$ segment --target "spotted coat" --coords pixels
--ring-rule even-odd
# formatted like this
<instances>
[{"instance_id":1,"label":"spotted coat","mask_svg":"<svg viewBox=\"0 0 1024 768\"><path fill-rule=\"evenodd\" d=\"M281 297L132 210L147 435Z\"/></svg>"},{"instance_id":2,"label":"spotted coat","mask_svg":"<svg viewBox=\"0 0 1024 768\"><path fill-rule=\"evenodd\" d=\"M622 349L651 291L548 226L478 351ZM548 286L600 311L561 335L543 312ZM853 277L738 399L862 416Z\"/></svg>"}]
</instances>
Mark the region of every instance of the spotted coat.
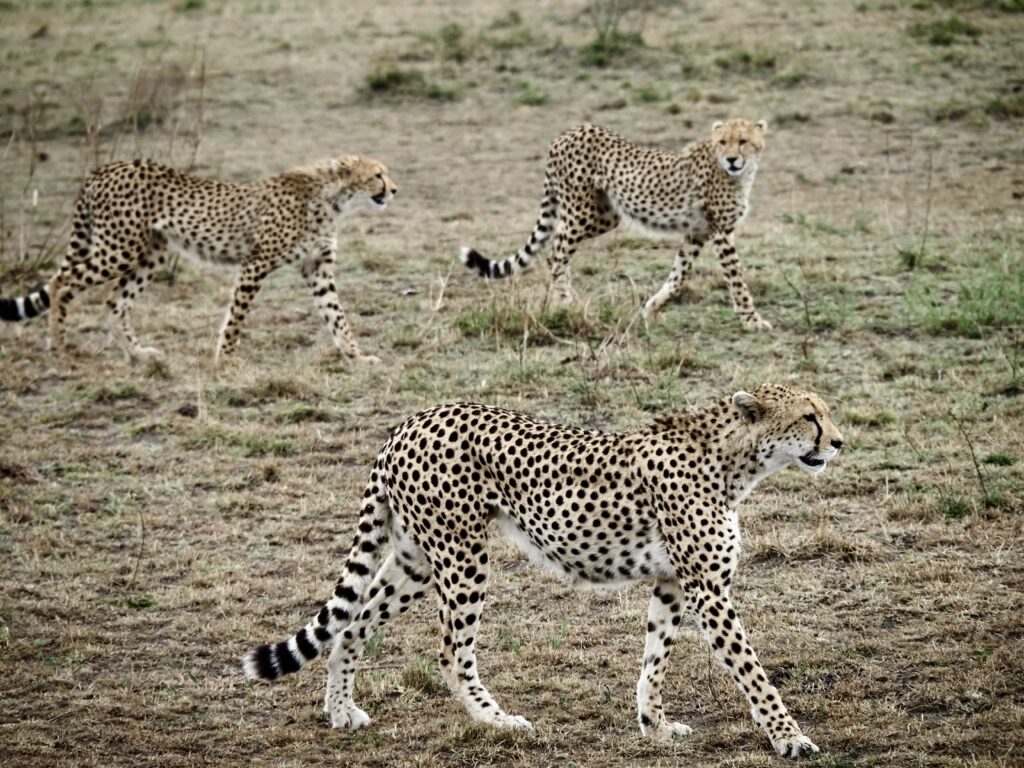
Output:
<instances>
[{"instance_id":1,"label":"spotted coat","mask_svg":"<svg viewBox=\"0 0 1024 768\"><path fill-rule=\"evenodd\" d=\"M528 267L553 235L552 279L561 299L567 303L573 299L569 260L581 242L598 236L626 222L652 237L679 236L683 242L666 282L645 302L644 317L649 320L668 301L678 295L697 255L708 240L714 241L726 279L733 307L747 329L771 329L755 308L734 245L734 233L748 212L750 195L764 143L766 123L737 119L713 124L710 138L689 145L679 154L639 146L595 125L582 125L558 137L550 146L540 217L527 243L513 257L495 262L466 246L459 255L464 264L488 278L502 278Z\"/></svg>"},{"instance_id":2,"label":"spotted coat","mask_svg":"<svg viewBox=\"0 0 1024 768\"><path fill-rule=\"evenodd\" d=\"M754 718L783 756L818 751L793 720L751 648L729 595L741 547L737 507L761 479L793 463L812 474L820 472L843 444L823 402L815 395L789 388L764 385L699 409L664 416L650 426L624 433L603 433L554 424L500 408L462 403L437 406L412 417L395 429L375 461L364 495L356 535L333 596L314 619L289 640L254 648L243 660L246 676L271 680L299 669L334 640L329 659L325 709L335 727L358 729L370 720L352 699L357 660L372 632L432 589L438 597L443 640L439 666L450 688L473 718L500 727L531 728L529 722L500 708L478 676L475 647L489 572L488 541L492 522L535 560L571 582L608 586L645 580L653 583L643 663L637 688L638 719L643 733L660 738L686 735L691 729L666 717L660 695L670 648L685 616L695 616L709 645L748 700Z\"/></svg>"},{"instance_id":3,"label":"spotted coat","mask_svg":"<svg viewBox=\"0 0 1024 768\"><path fill-rule=\"evenodd\" d=\"M141 358L160 354L157 349L140 346L131 323L131 307L155 272L167 264L170 250L204 261L239 267L239 274L218 342L217 357L229 354L236 350L241 327L264 278L279 266L296 261L338 348L348 356L373 363L378 360L361 352L339 303L332 274L337 250L336 224L340 217L364 207L383 209L397 191L384 166L378 162L357 156L344 156L312 166L296 168L246 186L196 177L149 160L113 163L97 169L85 181L74 208L71 238L65 261L49 284L21 298L0 300L0 319L20 320L50 311L50 344L63 347L68 302L84 289L105 283L113 286L108 304L113 316L115 335L128 357Z\"/></svg>"}]
</instances>

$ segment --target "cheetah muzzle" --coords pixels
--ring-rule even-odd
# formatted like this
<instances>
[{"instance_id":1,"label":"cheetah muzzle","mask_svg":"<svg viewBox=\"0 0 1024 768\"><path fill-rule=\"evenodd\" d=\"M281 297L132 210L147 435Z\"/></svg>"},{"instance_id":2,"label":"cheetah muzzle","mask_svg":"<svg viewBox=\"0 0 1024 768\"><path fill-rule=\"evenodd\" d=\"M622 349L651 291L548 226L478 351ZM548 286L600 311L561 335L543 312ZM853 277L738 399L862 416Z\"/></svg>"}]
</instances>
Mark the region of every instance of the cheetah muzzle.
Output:
<instances>
[{"instance_id":1,"label":"cheetah muzzle","mask_svg":"<svg viewBox=\"0 0 1024 768\"><path fill-rule=\"evenodd\" d=\"M653 738L684 737L691 728L668 718L661 701L667 658L685 614L695 617L710 648L747 699L753 717L780 755L797 756L819 750L795 722L755 656L729 595L740 552L738 506L762 478L793 464L819 472L843 441L816 394L765 384L698 409L662 415L648 426L621 433L607 433L554 424L508 410L469 403L440 405L411 417L392 432L371 469L353 543L332 596L309 623L288 640L257 647L242 659L246 677L271 680L296 671L331 645L324 709L334 727L354 730L368 725L369 717L353 700L356 666L367 640L381 626L432 591L439 597L442 644L439 667L449 687L474 719L497 727L524 729L533 727L522 717L505 713L479 678L475 650L489 572L488 535L495 525L532 558L569 582L611 586L640 581L653 583L642 666L637 687L637 716L642 733Z\"/></svg>"}]
</instances>

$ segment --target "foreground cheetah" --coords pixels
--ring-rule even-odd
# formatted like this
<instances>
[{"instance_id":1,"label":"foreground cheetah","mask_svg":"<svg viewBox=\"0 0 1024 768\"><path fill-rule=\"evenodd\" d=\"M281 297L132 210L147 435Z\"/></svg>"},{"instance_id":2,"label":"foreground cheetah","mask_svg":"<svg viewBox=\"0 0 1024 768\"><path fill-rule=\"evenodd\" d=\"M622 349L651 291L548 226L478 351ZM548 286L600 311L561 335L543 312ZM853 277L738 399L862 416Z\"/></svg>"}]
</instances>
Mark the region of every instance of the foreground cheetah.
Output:
<instances>
[{"instance_id":1,"label":"foreground cheetah","mask_svg":"<svg viewBox=\"0 0 1024 768\"><path fill-rule=\"evenodd\" d=\"M531 728L529 721L502 711L478 677L474 648L488 577L487 531L492 520L531 557L571 582L612 585L638 581L654 582L642 668L637 688L638 719L643 734L665 738L689 734L689 727L666 719L661 692L669 649L685 615L695 615L712 650L749 701L752 714L781 755L794 756L819 751L791 717L748 642L728 594L741 550L737 507L760 480L790 464L817 475L843 444L823 402L816 395L785 387L763 385L702 408L665 415L647 427L624 433L603 433L547 423L516 412L474 404L444 404L413 416L395 429L377 457L365 490L356 535L334 594L311 622L287 641L261 646L244 656L245 675L270 680L298 670L336 638L329 660L325 708L335 727L359 729L370 719L352 700L356 662L372 632L433 588L439 597L443 638L440 666L446 682L474 719L500 727ZM389 539L393 549L385 558L382 551Z\"/></svg>"},{"instance_id":2,"label":"foreground cheetah","mask_svg":"<svg viewBox=\"0 0 1024 768\"><path fill-rule=\"evenodd\" d=\"M98 168L85 181L74 210L72 235L65 262L49 284L24 297L0 300L0 318L14 321L31 318L50 309L50 344L63 347L67 303L88 286L114 282L108 305L116 322L112 324L120 344L129 358L143 358L159 354L155 348L140 346L131 324L131 307L153 274L167 262L168 249L207 261L241 267L216 350L218 358L236 350L241 327L263 279L281 265L299 260L301 271L337 347L348 356L372 363L379 359L362 353L341 310L334 283L333 269L337 248L336 223L340 217L364 207L383 209L397 191L383 164L360 156L344 156L311 166L296 168L246 186L198 178L151 161L118 162Z\"/></svg>"},{"instance_id":3,"label":"foreground cheetah","mask_svg":"<svg viewBox=\"0 0 1024 768\"><path fill-rule=\"evenodd\" d=\"M600 127L586 124L563 134L552 143L549 153L540 216L528 242L514 256L502 261L491 261L472 248L464 247L459 255L463 263L488 278L500 278L529 267L554 232L553 254L551 258L552 279L564 303L572 300L569 260L579 243L614 229L624 220L651 236L677 235L684 239L667 281L644 305L644 318L649 319L678 293L705 241L713 240L725 274L733 308L747 329L772 329L755 309L733 242L734 232L748 213L749 199L767 129L766 121L731 120L713 123L710 138L691 144L678 154L638 146Z\"/></svg>"}]
</instances>

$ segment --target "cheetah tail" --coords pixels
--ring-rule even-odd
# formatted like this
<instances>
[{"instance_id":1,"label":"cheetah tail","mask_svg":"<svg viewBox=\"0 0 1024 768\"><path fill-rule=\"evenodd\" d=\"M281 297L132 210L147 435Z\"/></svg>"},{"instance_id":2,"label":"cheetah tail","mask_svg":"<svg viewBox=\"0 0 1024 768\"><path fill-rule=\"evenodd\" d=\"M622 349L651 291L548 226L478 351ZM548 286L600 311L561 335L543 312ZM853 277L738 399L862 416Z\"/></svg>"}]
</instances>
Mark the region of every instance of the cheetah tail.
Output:
<instances>
[{"instance_id":1,"label":"cheetah tail","mask_svg":"<svg viewBox=\"0 0 1024 768\"><path fill-rule=\"evenodd\" d=\"M460 261L469 268L477 271L482 277L492 279L503 278L530 267L537 254L543 249L551 235L557 215L558 201L550 178L546 178L544 195L540 215L527 243L510 258L500 261L490 260L472 247L463 247L460 251Z\"/></svg>"},{"instance_id":2,"label":"cheetah tail","mask_svg":"<svg viewBox=\"0 0 1024 768\"><path fill-rule=\"evenodd\" d=\"M325 603L313 619L288 640L262 645L248 652L242 660L245 676L250 679L274 680L300 669L309 661L317 657L327 644L351 622L361 608L362 596L380 564L378 553L388 539L389 506L374 476L367 488L355 538L333 596Z\"/></svg>"},{"instance_id":3,"label":"cheetah tail","mask_svg":"<svg viewBox=\"0 0 1024 768\"><path fill-rule=\"evenodd\" d=\"M39 286L25 296L9 299L0 298L0 319L7 321L19 321L29 319L45 313L50 305L49 289L45 286Z\"/></svg>"}]
</instances>

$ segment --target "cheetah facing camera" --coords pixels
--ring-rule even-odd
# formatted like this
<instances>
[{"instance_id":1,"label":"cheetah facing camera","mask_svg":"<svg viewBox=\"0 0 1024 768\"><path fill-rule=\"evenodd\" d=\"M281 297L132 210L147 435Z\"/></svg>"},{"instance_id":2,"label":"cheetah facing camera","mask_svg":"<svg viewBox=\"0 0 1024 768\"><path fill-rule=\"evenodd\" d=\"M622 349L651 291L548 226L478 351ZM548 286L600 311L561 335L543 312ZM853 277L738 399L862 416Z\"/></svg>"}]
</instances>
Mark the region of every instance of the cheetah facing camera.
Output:
<instances>
[{"instance_id":1,"label":"cheetah facing camera","mask_svg":"<svg viewBox=\"0 0 1024 768\"><path fill-rule=\"evenodd\" d=\"M791 464L817 475L837 453L843 441L818 396L786 387L763 385L702 408L665 415L647 427L624 433L606 433L547 423L516 412L475 404L444 404L415 415L395 429L377 457L364 493L355 538L333 595L309 623L289 640L257 647L243 658L246 676L271 680L298 670L335 640L329 657L325 709L334 727L359 729L370 719L352 700L356 663L373 631L433 589L439 597L443 642L439 665L449 687L474 719L496 726L529 730L529 721L503 711L479 679L474 650L488 579L488 526L493 521L532 558L571 582L613 586L636 581L654 582L642 668L637 688L638 719L643 733L658 738L685 736L691 728L666 718L661 691L671 645L686 614L695 616L711 649L749 701L753 717L781 755L796 756L819 751L791 717L748 642L728 594L741 549L737 507L761 479ZM390 539L391 551L385 558L382 550Z\"/></svg>"},{"instance_id":2,"label":"cheetah facing camera","mask_svg":"<svg viewBox=\"0 0 1024 768\"><path fill-rule=\"evenodd\" d=\"M247 185L197 178L151 161L118 162L98 168L86 179L74 209L72 234L66 260L49 284L21 298L0 300L0 319L15 321L30 318L49 310L50 346L62 348L68 302L87 287L113 282L108 305L113 315L113 330L128 357L143 358L160 354L155 348L140 346L131 324L132 305L154 273L166 264L169 250L210 262L240 266L240 272L218 342L217 358L236 350L241 327L264 277L283 264L299 261L301 271L337 347L348 356L367 362L379 362L377 358L362 354L340 306L332 275L337 249L336 223L339 218L362 208L383 209L397 191L383 164L360 156L344 156L311 166L296 168Z\"/></svg>"},{"instance_id":3,"label":"cheetah facing camera","mask_svg":"<svg viewBox=\"0 0 1024 768\"><path fill-rule=\"evenodd\" d=\"M750 195L767 131L766 121L732 120L714 123L709 138L689 145L679 154L638 146L596 125L582 125L556 138L549 151L540 216L527 243L513 257L495 262L466 246L459 253L464 264L487 278L501 278L529 267L553 234L552 279L562 301L568 303L574 296L570 281L570 259L580 242L602 235L626 221L653 237L673 235L683 238L667 281L645 303L643 315L647 321L680 292L695 259L708 239L714 242L727 281L733 308L747 329L772 329L756 310L734 247L734 232L747 215Z\"/></svg>"}]
</instances>

